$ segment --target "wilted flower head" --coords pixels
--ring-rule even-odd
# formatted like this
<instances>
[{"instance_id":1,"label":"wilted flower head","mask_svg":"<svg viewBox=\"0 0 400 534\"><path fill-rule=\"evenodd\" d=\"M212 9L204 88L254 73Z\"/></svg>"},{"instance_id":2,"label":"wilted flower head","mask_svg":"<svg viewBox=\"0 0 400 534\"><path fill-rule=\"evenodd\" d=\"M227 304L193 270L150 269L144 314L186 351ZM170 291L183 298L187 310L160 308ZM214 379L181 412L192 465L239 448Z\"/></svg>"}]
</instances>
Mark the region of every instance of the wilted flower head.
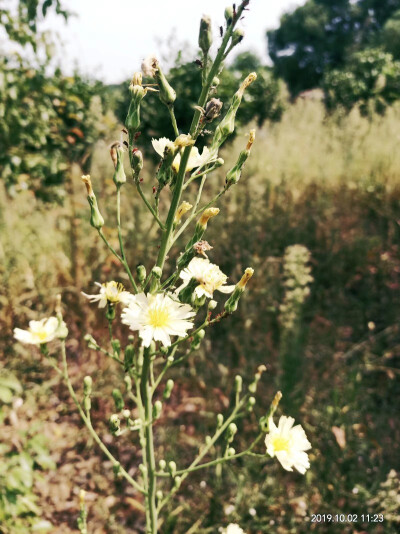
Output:
<instances>
[{"instance_id":1,"label":"wilted flower head","mask_svg":"<svg viewBox=\"0 0 400 534\"><path fill-rule=\"evenodd\" d=\"M181 219L183 215L184 215L193 207L192 204L188 203L187 201L183 201L180 206L179 206L175 215L175 223L176 223L180 222Z\"/></svg>"},{"instance_id":2,"label":"wilted flower head","mask_svg":"<svg viewBox=\"0 0 400 534\"><path fill-rule=\"evenodd\" d=\"M160 293L155 295L141 293L131 297L128 307L124 308L122 315L122 322L130 327L131 330L139 332L139 336L143 341L144 347L149 347L152 340L159 341L165 346L171 346L171 336L177 336L184 337L187 331L193 327L193 323L190 319L196 314L189 305L178 302L169 295Z\"/></svg>"},{"instance_id":3,"label":"wilted flower head","mask_svg":"<svg viewBox=\"0 0 400 534\"><path fill-rule=\"evenodd\" d=\"M204 147L201 156L197 147L192 147L191 150L187 166L186 171L190 171L197 167L201 167L209 158L209 151L207 147ZM152 139L152 144L155 151L163 158L166 146L171 146L175 148L177 146L182 146L180 141L178 141L178 145L172 141L164 137L159 139ZM179 171L181 156L179 152L173 160L172 168L175 172Z\"/></svg>"},{"instance_id":4,"label":"wilted flower head","mask_svg":"<svg viewBox=\"0 0 400 534\"><path fill-rule=\"evenodd\" d=\"M99 293L95 295L90 295L83 292L82 293L85 297L89 299L91 303L99 302L99 308L104 308L108 303L113 304L120 302L124 304L127 304L132 296L130 293L124 290L124 286L120 283L114 281L110 281L103 284L96 282L95 283L100 289Z\"/></svg>"},{"instance_id":5,"label":"wilted flower head","mask_svg":"<svg viewBox=\"0 0 400 534\"><path fill-rule=\"evenodd\" d=\"M269 432L266 436L265 443L267 449L267 453L272 457L276 456L284 469L288 471L293 471L293 466L303 475L310 466L307 453L305 451L312 448L301 425L293 426L295 420L291 417L281 416L277 427L273 421L272 416L269 420Z\"/></svg>"},{"instance_id":6,"label":"wilted flower head","mask_svg":"<svg viewBox=\"0 0 400 534\"><path fill-rule=\"evenodd\" d=\"M59 337L59 332L66 332L66 326L64 322L60 322L56 317L52 317L48 318L44 318L39 321L30 320L28 330L23 330L19 328L14 328L14 338L23 343L30 344L39 345L47 343Z\"/></svg>"},{"instance_id":7,"label":"wilted flower head","mask_svg":"<svg viewBox=\"0 0 400 534\"><path fill-rule=\"evenodd\" d=\"M217 265L211 263L208 259L198 258L193 258L185 269L180 273L180 277L184 282L178 290L179 291L188 285L191 279L195 279L199 284L195 289L195 293L199 298L204 295L209 298L213 298L213 292L217 290L223 293L231 293L235 287L234 285L226 286L227 277L220 269Z\"/></svg>"},{"instance_id":8,"label":"wilted flower head","mask_svg":"<svg viewBox=\"0 0 400 534\"><path fill-rule=\"evenodd\" d=\"M154 56L148 56L142 63L141 67L144 76L154 78L156 70L157 70L158 66L158 61L156 57Z\"/></svg>"}]
</instances>

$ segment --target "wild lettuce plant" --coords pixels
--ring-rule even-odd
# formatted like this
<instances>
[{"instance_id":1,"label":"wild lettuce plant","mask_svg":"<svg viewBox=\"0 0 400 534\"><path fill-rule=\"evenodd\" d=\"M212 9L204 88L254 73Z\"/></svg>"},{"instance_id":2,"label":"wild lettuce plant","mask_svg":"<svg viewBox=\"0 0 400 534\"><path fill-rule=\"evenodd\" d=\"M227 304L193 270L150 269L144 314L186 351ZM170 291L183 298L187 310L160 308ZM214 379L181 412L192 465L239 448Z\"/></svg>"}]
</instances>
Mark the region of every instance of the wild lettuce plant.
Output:
<instances>
[{"instance_id":1,"label":"wild lettuce plant","mask_svg":"<svg viewBox=\"0 0 400 534\"><path fill-rule=\"evenodd\" d=\"M93 426L91 419L91 398L94 385L91 376L84 377L82 398L75 391L69 378L65 340L68 334L58 302L56 317L32 322L28 331L16 330L15 335L20 341L39 345L44 355L50 355L48 344L56 338L60 339L62 359L61 369L55 359L49 360L65 381L82 419L92 437L112 464L115 471L144 496L146 516L146 533L154 534L159 531L160 515L191 473L248 455L257 456L264 463L268 455L276 457L286 470L304 473L309 466L307 451L311 447L300 424L293 427L294 419L282 416L276 427L272 419L281 397L279 391L259 422L255 438L245 450L237 452L234 447L237 419L253 410L257 385L266 366L260 365L245 392L241 375L235 377L235 403L228 414L215 414L215 432L204 439L190 465L182 465L179 457L168 463L162 458L156 458L153 435L156 422L173 392L174 383L169 374L170 370L187 360L200 346L208 328L234 313L254 271L249 266L236 284L228 286L226 274L208 258L212 247L205 239L208 224L220 211L216 204L222 196L238 183L255 139L255 130L250 131L247 144L239 154L235 165L227 171L224 185L209 202L201 203L203 187L211 173L225 163L219 155L220 148L235 129L235 117L247 87L257 79L252 72L241 82L221 120L223 104L216 96L218 92L218 76L229 53L243 38L243 31L236 27L251 0L244 0L237 6L228 7L225 11L226 24L216 58L211 58L212 31L210 17L203 16L200 24L199 41L202 57L198 62L202 72L202 87L189 132L180 132L174 113L175 91L170 85L156 57L147 58L142 67L143 73L136 72L130 85L131 101L125 124L125 138L111 145L111 155L115 170L113 177L116 189L118 251L113 247L103 230L104 224L90 175L82 176L90 208L90 222L109 250L123 266L130 281L129 290L114 280L101 283L97 294L85 296L105 313L109 326L111 349L103 348L89 333L85 337L88 347L114 360L123 369L123 384L117 384L113 394L117 410L109 419L110 432L116 437L127 432L136 433L141 449L140 477L134 479L110 451ZM150 272L141 264L132 272L127 260L121 224L121 198L127 178L123 158L127 151L129 156L131 178L151 217L159 227L158 255ZM149 199L142 187L141 174L144 163L142 154L135 145L139 133L141 101L152 91L157 91L161 106L167 106L175 136L174 140L163 138L152 141L153 148L160 156L153 198ZM196 144L203 133L214 121L218 121L210 147L203 147L201 154ZM186 230L188 235L184 249L178 257L167 257L176 241ZM116 320L126 326L126 344L113 337L113 325ZM86 511L81 501L80 530L85 533L87 521ZM125 397L136 403L138 418L125 408ZM164 221L159 208L160 199L170 207ZM213 457L216 442L223 444L221 456ZM192 182L197 190L192 200L188 187ZM265 448L257 452L261 440L265 440ZM188 230L194 220L194 230Z\"/></svg>"}]
</instances>

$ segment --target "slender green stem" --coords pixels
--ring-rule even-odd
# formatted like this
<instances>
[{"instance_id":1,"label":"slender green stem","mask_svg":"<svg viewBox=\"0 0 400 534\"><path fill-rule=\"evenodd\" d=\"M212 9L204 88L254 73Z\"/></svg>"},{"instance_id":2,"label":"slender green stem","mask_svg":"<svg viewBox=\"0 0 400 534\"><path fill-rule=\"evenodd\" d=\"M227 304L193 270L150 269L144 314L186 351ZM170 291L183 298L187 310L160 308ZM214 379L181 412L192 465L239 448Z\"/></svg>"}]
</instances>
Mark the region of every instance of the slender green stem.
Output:
<instances>
[{"instance_id":1,"label":"slender green stem","mask_svg":"<svg viewBox=\"0 0 400 534\"><path fill-rule=\"evenodd\" d=\"M140 184L139 180L134 177L134 181L136 185L136 187L140 195L146 206L151 213L158 224L163 231L165 227L159 218L156 212L149 202L144 194Z\"/></svg>"},{"instance_id":2,"label":"slender green stem","mask_svg":"<svg viewBox=\"0 0 400 534\"><path fill-rule=\"evenodd\" d=\"M171 120L174 131L175 137L178 137L179 135L179 131L178 129L173 105L167 107L170 115Z\"/></svg>"},{"instance_id":3,"label":"slender green stem","mask_svg":"<svg viewBox=\"0 0 400 534\"><path fill-rule=\"evenodd\" d=\"M98 232L100 236L106 245L107 247L116 258L122 263L123 260L113 247L111 245L108 241L103 232L102 229L98 229Z\"/></svg>"},{"instance_id":4,"label":"slender green stem","mask_svg":"<svg viewBox=\"0 0 400 534\"><path fill-rule=\"evenodd\" d=\"M208 175L204 175L201 180L196 198L195 203L192 209L192 213L182 225L181 227L176 233L174 237L174 243L178 238L185 230L195 217L195 215L198 205L200 201L203 189L207 176Z\"/></svg>"},{"instance_id":5,"label":"slender green stem","mask_svg":"<svg viewBox=\"0 0 400 534\"><path fill-rule=\"evenodd\" d=\"M123 243L122 237L121 224L121 220L120 197L120 191L121 187L119 184L117 187L117 223L119 243L120 244L121 260L120 260L124 267L127 273L135 292L138 293L138 288L131 271L126 259Z\"/></svg>"},{"instance_id":6,"label":"slender green stem","mask_svg":"<svg viewBox=\"0 0 400 534\"><path fill-rule=\"evenodd\" d=\"M74 390L69 377L66 353L65 345L65 341L62 341L61 346L63 369L63 376L70 394L75 404L84 423L95 441L103 452L108 458L112 462L113 466L118 467L120 473L134 488L143 494L146 494L145 490L136 482L120 464L107 448L102 441L94 429L90 421L84 412Z\"/></svg>"},{"instance_id":7,"label":"slender green stem","mask_svg":"<svg viewBox=\"0 0 400 534\"><path fill-rule=\"evenodd\" d=\"M157 517L156 494L156 471L153 436L152 421L152 393L149 381L151 372L151 364L150 349L145 349L142 371L140 381L140 395L144 410L144 432L146 456L147 480L147 493L146 498L150 521L147 527L148 534L157 534Z\"/></svg>"}]
</instances>

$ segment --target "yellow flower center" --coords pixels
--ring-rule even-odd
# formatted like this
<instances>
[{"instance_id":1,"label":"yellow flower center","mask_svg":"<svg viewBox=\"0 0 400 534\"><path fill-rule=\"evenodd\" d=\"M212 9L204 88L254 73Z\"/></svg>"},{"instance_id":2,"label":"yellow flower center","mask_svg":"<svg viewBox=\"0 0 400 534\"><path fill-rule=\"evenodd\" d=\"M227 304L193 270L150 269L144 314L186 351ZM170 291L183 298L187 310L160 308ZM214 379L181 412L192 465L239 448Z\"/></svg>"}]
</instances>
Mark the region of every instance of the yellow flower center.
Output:
<instances>
[{"instance_id":1,"label":"yellow flower center","mask_svg":"<svg viewBox=\"0 0 400 534\"><path fill-rule=\"evenodd\" d=\"M282 451L289 452L289 439L278 435L279 436L274 437L273 440L273 447L276 452Z\"/></svg>"},{"instance_id":2,"label":"yellow flower center","mask_svg":"<svg viewBox=\"0 0 400 534\"><path fill-rule=\"evenodd\" d=\"M106 289L106 297L108 301L114 303L119 302L119 296L120 294L124 289L123 285L114 281L113 281L106 284L103 284Z\"/></svg>"},{"instance_id":3,"label":"yellow flower center","mask_svg":"<svg viewBox=\"0 0 400 534\"><path fill-rule=\"evenodd\" d=\"M148 310L148 319L149 325L155 328L161 328L167 326L169 322L169 314L168 310L162 307L155 307Z\"/></svg>"},{"instance_id":4,"label":"yellow flower center","mask_svg":"<svg viewBox=\"0 0 400 534\"><path fill-rule=\"evenodd\" d=\"M38 339L39 341L43 341L48 337L48 333L44 330L42 330L40 331L34 332L34 334Z\"/></svg>"}]
</instances>

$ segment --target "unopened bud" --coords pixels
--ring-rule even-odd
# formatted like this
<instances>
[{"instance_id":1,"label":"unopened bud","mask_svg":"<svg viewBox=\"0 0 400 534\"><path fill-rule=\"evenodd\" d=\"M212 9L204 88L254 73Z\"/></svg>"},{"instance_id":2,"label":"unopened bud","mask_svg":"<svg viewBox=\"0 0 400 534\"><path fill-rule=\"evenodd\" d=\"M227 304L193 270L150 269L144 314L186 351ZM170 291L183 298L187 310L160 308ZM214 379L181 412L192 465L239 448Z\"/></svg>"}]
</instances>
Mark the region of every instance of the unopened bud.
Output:
<instances>
[{"instance_id":1,"label":"unopened bud","mask_svg":"<svg viewBox=\"0 0 400 534\"><path fill-rule=\"evenodd\" d=\"M139 265L136 267L136 271L139 282L142 283L145 281L146 277L146 267L145 269L144 265Z\"/></svg>"},{"instance_id":2,"label":"unopened bud","mask_svg":"<svg viewBox=\"0 0 400 534\"><path fill-rule=\"evenodd\" d=\"M237 427L235 423L230 423L230 425L228 427L226 435L226 440L229 444L230 443L232 442L237 431Z\"/></svg>"},{"instance_id":3,"label":"unopened bud","mask_svg":"<svg viewBox=\"0 0 400 534\"><path fill-rule=\"evenodd\" d=\"M232 35L231 46L232 48L238 44L243 40L244 36L244 31L240 29L236 29L233 33Z\"/></svg>"},{"instance_id":4,"label":"unopened bud","mask_svg":"<svg viewBox=\"0 0 400 534\"><path fill-rule=\"evenodd\" d=\"M154 403L153 410L153 419L157 419L161 416L162 410L162 402L158 400Z\"/></svg>"},{"instance_id":5,"label":"unopened bud","mask_svg":"<svg viewBox=\"0 0 400 534\"><path fill-rule=\"evenodd\" d=\"M211 311L215 310L215 308L216 308L218 304L217 301L213 300L210 300L208 304L208 310Z\"/></svg>"},{"instance_id":6,"label":"unopened bud","mask_svg":"<svg viewBox=\"0 0 400 534\"><path fill-rule=\"evenodd\" d=\"M180 487L182 480L180 476L176 476L174 480L174 488L177 489Z\"/></svg>"},{"instance_id":7,"label":"unopened bud","mask_svg":"<svg viewBox=\"0 0 400 534\"><path fill-rule=\"evenodd\" d=\"M126 391L129 392L132 390L132 380L130 376L129 375L125 375L124 380L125 388L126 386Z\"/></svg>"},{"instance_id":8,"label":"unopened bud","mask_svg":"<svg viewBox=\"0 0 400 534\"><path fill-rule=\"evenodd\" d=\"M169 399L171 395L174 385L174 381L171 379L169 379L166 383L165 389L163 394L163 398L165 399Z\"/></svg>"},{"instance_id":9,"label":"unopened bud","mask_svg":"<svg viewBox=\"0 0 400 534\"><path fill-rule=\"evenodd\" d=\"M159 98L165 105L170 106L173 104L176 98L176 93L167 80L158 63L157 62L157 67L155 70L155 78L158 84L159 90Z\"/></svg>"},{"instance_id":10,"label":"unopened bud","mask_svg":"<svg viewBox=\"0 0 400 534\"><path fill-rule=\"evenodd\" d=\"M207 15L203 15L200 22L199 39L199 46L205 56L208 52L212 44L212 35L211 18Z\"/></svg>"},{"instance_id":11,"label":"unopened bud","mask_svg":"<svg viewBox=\"0 0 400 534\"><path fill-rule=\"evenodd\" d=\"M109 426L110 432L114 435L119 435L120 431L120 420L117 414L112 414L109 420Z\"/></svg>"},{"instance_id":12,"label":"unopened bud","mask_svg":"<svg viewBox=\"0 0 400 534\"><path fill-rule=\"evenodd\" d=\"M234 12L233 13L233 8L232 6L228 6L225 10L224 14L227 25L228 26L232 24Z\"/></svg>"},{"instance_id":13,"label":"unopened bud","mask_svg":"<svg viewBox=\"0 0 400 534\"><path fill-rule=\"evenodd\" d=\"M135 74L129 87L129 90L131 94L131 100L125 124L127 128L129 133L130 139L132 139L134 135L138 130L140 126L140 106L142 100L146 94L147 90L143 88L141 84L135 83L139 80L136 74Z\"/></svg>"},{"instance_id":14,"label":"unopened bud","mask_svg":"<svg viewBox=\"0 0 400 534\"><path fill-rule=\"evenodd\" d=\"M162 274L162 270L161 268L156 266L157 267L153 267L152 272L153 277L159 280L161 278Z\"/></svg>"},{"instance_id":15,"label":"unopened bud","mask_svg":"<svg viewBox=\"0 0 400 534\"><path fill-rule=\"evenodd\" d=\"M162 472L166 469L166 465L167 465L165 460L163 459L162 458L159 462L159 468L161 472L162 470Z\"/></svg>"},{"instance_id":16,"label":"unopened bud","mask_svg":"<svg viewBox=\"0 0 400 534\"><path fill-rule=\"evenodd\" d=\"M225 304L225 311L229 313L233 313L237 309L238 303L248 281L252 276L255 271L251 268L247 268L244 274L238 284L236 284L235 288L231 295Z\"/></svg>"},{"instance_id":17,"label":"unopened bud","mask_svg":"<svg viewBox=\"0 0 400 534\"><path fill-rule=\"evenodd\" d=\"M220 413L218 414L217 415L217 428L221 428L223 424L224 420L224 418L222 414Z\"/></svg>"},{"instance_id":18,"label":"unopened bud","mask_svg":"<svg viewBox=\"0 0 400 534\"><path fill-rule=\"evenodd\" d=\"M157 490L156 494L156 498L158 502L161 502L163 498L163 494L162 490Z\"/></svg>"},{"instance_id":19,"label":"unopened bud","mask_svg":"<svg viewBox=\"0 0 400 534\"><path fill-rule=\"evenodd\" d=\"M133 149L130 158L133 175L134 180L137 181L139 180L139 175L143 167L143 156L141 151L137 149Z\"/></svg>"},{"instance_id":20,"label":"unopened bud","mask_svg":"<svg viewBox=\"0 0 400 534\"><path fill-rule=\"evenodd\" d=\"M212 442L212 437L208 435L205 438L205 442L206 446L210 446Z\"/></svg>"},{"instance_id":21,"label":"unopened bud","mask_svg":"<svg viewBox=\"0 0 400 534\"><path fill-rule=\"evenodd\" d=\"M250 397L248 400L247 404L247 408L249 412L251 412L256 403L256 401L255 397Z\"/></svg>"},{"instance_id":22,"label":"unopened bud","mask_svg":"<svg viewBox=\"0 0 400 534\"><path fill-rule=\"evenodd\" d=\"M175 477L175 476L177 469L176 463L174 461L170 461L168 464L168 469L170 474L172 478Z\"/></svg>"},{"instance_id":23,"label":"unopened bud","mask_svg":"<svg viewBox=\"0 0 400 534\"><path fill-rule=\"evenodd\" d=\"M113 388L112 394L114 401L116 410L119 412L124 408L124 400L122 395L119 389L115 388L114 390Z\"/></svg>"},{"instance_id":24,"label":"unopened bud","mask_svg":"<svg viewBox=\"0 0 400 534\"><path fill-rule=\"evenodd\" d=\"M227 456L230 457L234 456L236 453L235 449L233 447L229 447L231 448L228 448L227 452Z\"/></svg>"},{"instance_id":25,"label":"unopened bud","mask_svg":"<svg viewBox=\"0 0 400 534\"><path fill-rule=\"evenodd\" d=\"M121 347L120 340L115 338L111 340L111 344L113 351L114 355L118 356L119 357L121 349Z\"/></svg>"},{"instance_id":26,"label":"unopened bud","mask_svg":"<svg viewBox=\"0 0 400 534\"><path fill-rule=\"evenodd\" d=\"M243 167L249 156L251 148L255 138L255 131L254 129L250 131L249 138L247 145L246 144L246 149L240 152L238 159L236 163L232 169L227 173L226 177L226 181L227 187L230 187L238 182L241 176L242 171Z\"/></svg>"},{"instance_id":27,"label":"unopened bud","mask_svg":"<svg viewBox=\"0 0 400 534\"><path fill-rule=\"evenodd\" d=\"M91 182L90 175L82 175L82 180L85 184L88 194L87 198L91 211L90 224L99 231L104 225L104 219L101 214L98 206L96 197L93 191Z\"/></svg>"},{"instance_id":28,"label":"unopened bud","mask_svg":"<svg viewBox=\"0 0 400 534\"><path fill-rule=\"evenodd\" d=\"M192 343L191 344L191 349L194 350L198 350L198 349L200 346L202 340L204 339L205 335L205 331L206 330L202 329L200 330L194 334Z\"/></svg>"},{"instance_id":29,"label":"unopened bud","mask_svg":"<svg viewBox=\"0 0 400 534\"><path fill-rule=\"evenodd\" d=\"M99 348L99 346L91 334L86 334L84 337L84 339L87 343L89 349L98 350Z\"/></svg>"},{"instance_id":30,"label":"unopened bud","mask_svg":"<svg viewBox=\"0 0 400 534\"><path fill-rule=\"evenodd\" d=\"M132 367L134 360L135 353L135 349L133 344L128 344L125 349L124 354L124 366L126 371L127 371Z\"/></svg>"},{"instance_id":31,"label":"unopened bud","mask_svg":"<svg viewBox=\"0 0 400 534\"><path fill-rule=\"evenodd\" d=\"M126 177L123 164L123 160L124 150L123 146L119 143L114 143L111 150L115 151L116 157L115 172L114 170L113 180L116 186L119 187L126 182Z\"/></svg>"},{"instance_id":32,"label":"unopened bud","mask_svg":"<svg viewBox=\"0 0 400 534\"><path fill-rule=\"evenodd\" d=\"M131 414L130 410L126 409L124 409L123 411L122 409L122 414L121 414L124 419L128 420L130 418Z\"/></svg>"},{"instance_id":33,"label":"unopened bud","mask_svg":"<svg viewBox=\"0 0 400 534\"><path fill-rule=\"evenodd\" d=\"M85 376L83 381L84 387L84 395L86 396L90 396L92 392L92 389L93 381L91 376L87 375L88 376Z\"/></svg>"},{"instance_id":34,"label":"unopened bud","mask_svg":"<svg viewBox=\"0 0 400 534\"><path fill-rule=\"evenodd\" d=\"M235 378L235 390L237 394L240 394L242 392L242 388L243 382L242 378L240 375L236 375Z\"/></svg>"}]
</instances>

